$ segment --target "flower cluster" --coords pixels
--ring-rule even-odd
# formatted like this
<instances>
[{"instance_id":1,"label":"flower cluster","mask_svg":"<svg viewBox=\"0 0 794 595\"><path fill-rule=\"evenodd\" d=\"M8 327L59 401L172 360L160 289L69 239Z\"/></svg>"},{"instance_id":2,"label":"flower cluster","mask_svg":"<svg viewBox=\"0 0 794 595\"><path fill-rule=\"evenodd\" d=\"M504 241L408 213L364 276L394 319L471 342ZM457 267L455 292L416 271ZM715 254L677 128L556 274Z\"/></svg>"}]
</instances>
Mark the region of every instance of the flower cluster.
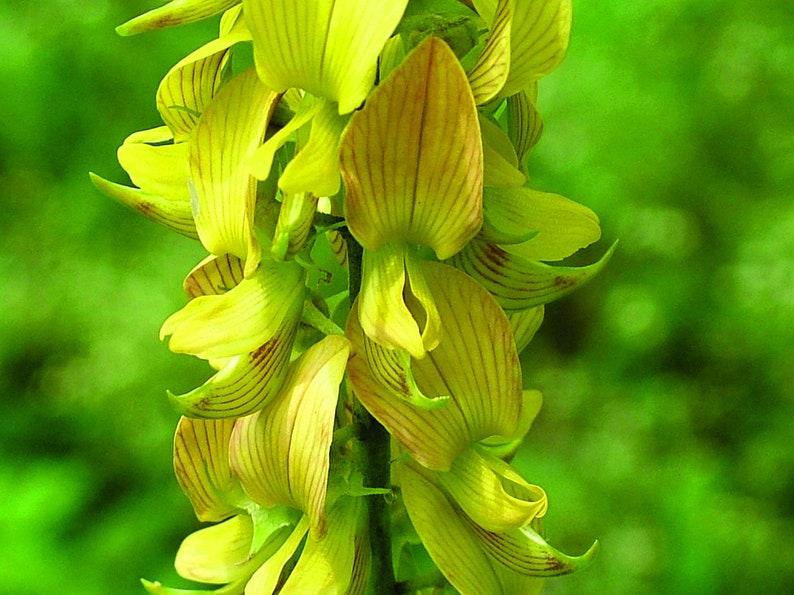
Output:
<instances>
[{"instance_id":1,"label":"flower cluster","mask_svg":"<svg viewBox=\"0 0 794 595\"><path fill-rule=\"evenodd\" d=\"M445 584L471 594L539 592L546 578L574 571L592 558L595 547L579 558L562 554L544 541L541 520L548 506L545 492L522 478L508 462L540 409L540 393L523 389L518 355L541 324L544 305L574 289L602 269L611 251L593 265L575 268L558 262L600 238L599 220L589 209L558 195L529 188L525 161L544 128L536 106L538 80L558 66L568 46L571 0L384 0L374 4L365 0L174 0L119 27L121 35L186 24L221 13L219 36L183 59L168 72L157 90L157 106L164 125L128 136L117 153L134 186L125 186L91 175L105 193L177 232L200 241L209 254L184 279L189 302L164 322L161 331L171 350L205 359L216 372L200 387L170 398L183 415L175 432L174 461L177 478L201 521L215 523L187 537L176 555L176 569L185 578L216 585L223 594L366 593L376 588L380 567L407 593ZM392 440L389 485L366 485L357 451L366 448L357 410L372 416ZM385 497L391 507L387 533L372 526L371 502ZM373 542L391 534L393 560L374 560ZM159 585L143 581L149 593L195 593Z\"/></svg>"}]
</instances>

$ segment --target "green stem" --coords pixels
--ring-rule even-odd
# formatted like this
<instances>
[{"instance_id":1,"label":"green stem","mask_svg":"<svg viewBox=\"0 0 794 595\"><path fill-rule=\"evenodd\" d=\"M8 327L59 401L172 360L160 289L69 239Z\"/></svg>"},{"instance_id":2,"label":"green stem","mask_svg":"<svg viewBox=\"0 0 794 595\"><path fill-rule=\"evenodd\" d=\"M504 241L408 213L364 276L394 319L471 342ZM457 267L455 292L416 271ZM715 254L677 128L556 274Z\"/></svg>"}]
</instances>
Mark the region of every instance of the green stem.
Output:
<instances>
[{"instance_id":1,"label":"green stem","mask_svg":"<svg viewBox=\"0 0 794 595\"><path fill-rule=\"evenodd\" d=\"M353 401L353 425L358 429L356 455L358 467L363 475L363 483L365 487L383 488L391 489L390 462L391 456L389 432L371 416L357 398ZM395 577L392 562L391 510L388 496L373 495L368 497L369 530L372 553L371 580L371 592L386 595L396 593ZM363 250L347 229L341 230L346 240L348 253L349 287L351 306L361 289L361 273Z\"/></svg>"}]
</instances>

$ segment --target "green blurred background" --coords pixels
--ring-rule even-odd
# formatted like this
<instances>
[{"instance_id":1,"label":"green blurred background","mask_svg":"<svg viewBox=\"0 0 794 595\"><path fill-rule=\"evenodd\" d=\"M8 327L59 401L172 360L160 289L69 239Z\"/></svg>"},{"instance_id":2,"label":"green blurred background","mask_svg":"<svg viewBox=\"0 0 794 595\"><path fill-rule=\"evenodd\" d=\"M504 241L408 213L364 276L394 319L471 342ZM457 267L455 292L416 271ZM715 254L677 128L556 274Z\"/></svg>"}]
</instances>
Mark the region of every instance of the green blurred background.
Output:
<instances>
[{"instance_id":1,"label":"green blurred background","mask_svg":"<svg viewBox=\"0 0 794 595\"><path fill-rule=\"evenodd\" d=\"M794 101L794 4L788 0L652 0L648 1L574 0L574 32L567 60L540 88L546 133L529 160L534 187L563 193L593 208L601 216L605 239L586 256L592 259L617 237L621 245L605 273L578 293L549 307L545 326L524 354L525 384L544 391L545 405L517 460L525 476L549 492L548 538L566 552L579 553L598 537L603 548L593 565L578 575L549 582L548 594L794 593ZM159 124L153 102L157 83L171 65L214 33L214 22L123 40L112 28L153 4L140 1L56 0L46 5L14 0L0 4L0 247L0 448L0 594L140 594L138 577L173 581L172 554L197 523L172 476L169 444L177 417L166 402L165 390L185 391L209 375L200 362L170 354L156 336L162 320L182 305L181 278L203 255L199 246L138 217L99 194L88 182L87 170L123 182L114 151L128 133Z\"/></svg>"}]
</instances>

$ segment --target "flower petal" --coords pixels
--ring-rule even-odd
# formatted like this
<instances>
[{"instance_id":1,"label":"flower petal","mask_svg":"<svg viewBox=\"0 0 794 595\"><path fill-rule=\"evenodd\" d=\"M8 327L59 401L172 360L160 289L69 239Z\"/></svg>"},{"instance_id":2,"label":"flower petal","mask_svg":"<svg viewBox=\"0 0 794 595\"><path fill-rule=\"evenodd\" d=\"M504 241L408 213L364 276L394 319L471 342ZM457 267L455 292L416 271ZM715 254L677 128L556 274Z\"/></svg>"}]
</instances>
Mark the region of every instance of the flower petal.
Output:
<instances>
[{"instance_id":1,"label":"flower petal","mask_svg":"<svg viewBox=\"0 0 794 595\"><path fill-rule=\"evenodd\" d=\"M346 186L345 209L350 231L366 249L374 250L386 243L403 242L431 246L442 260L458 251L480 229L482 213L482 148L475 104L465 75L456 57L443 41L430 36L414 50L369 97L364 108L353 116L342 138L340 161Z\"/></svg>"},{"instance_id":2,"label":"flower petal","mask_svg":"<svg viewBox=\"0 0 794 595\"><path fill-rule=\"evenodd\" d=\"M284 567L294 554L307 533L309 526L308 518L304 515L286 540L281 546L253 575L245 587L245 595L272 595L275 591L281 578Z\"/></svg>"},{"instance_id":3,"label":"flower petal","mask_svg":"<svg viewBox=\"0 0 794 595\"><path fill-rule=\"evenodd\" d=\"M289 0L271 0L267 2L243 0L244 12L254 39L255 59L260 78L270 88L279 91L298 86L312 94L338 103L339 113L347 113L355 109L364 101L374 82L377 58L384 44L396 27L407 5L407 0L384 0L378 3L377 10L373 10L368 0L319 0L312 2L296 2Z\"/></svg>"},{"instance_id":4,"label":"flower petal","mask_svg":"<svg viewBox=\"0 0 794 595\"><path fill-rule=\"evenodd\" d=\"M408 249L401 245L387 244L374 251L365 250L362 259L362 285L358 300L357 318L366 335L378 343L390 349L402 349L409 352L413 357L420 358L424 356L425 348L417 321L406 305L404 299L407 277L405 266L405 253Z\"/></svg>"},{"instance_id":5,"label":"flower petal","mask_svg":"<svg viewBox=\"0 0 794 595\"><path fill-rule=\"evenodd\" d=\"M163 126L149 130L137 132L129 136L119 148L117 154L119 163L125 170L134 184L146 192L160 196L173 201L188 203L190 197L187 184L187 168L188 144L183 142L174 143L172 135L167 127Z\"/></svg>"},{"instance_id":6,"label":"flower petal","mask_svg":"<svg viewBox=\"0 0 794 595\"><path fill-rule=\"evenodd\" d=\"M172 27L195 22L215 15L239 3L239 0L172 0L171 2L147 12L126 22L116 28L117 33L123 36L129 36L157 29Z\"/></svg>"},{"instance_id":7,"label":"flower petal","mask_svg":"<svg viewBox=\"0 0 794 595\"><path fill-rule=\"evenodd\" d=\"M226 254L221 256L209 255L187 275L183 283L183 289L188 296L193 298L205 295L220 295L226 293L244 280L244 263L238 258L230 254Z\"/></svg>"},{"instance_id":8,"label":"flower petal","mask_svg":"<svg viewBox=\"0 0 794 595\"><path fill-rule=\"evenodd\" d=\"M355 355L348 365L349 378L357 396L364 405L421 464L432 469L449 470L455 457L473 443L492 435L512 436L516 429L521 407L521 372L508 321L492 297L469 277L447 266L435 263L425 263L424 273L443 323L439 345L422 359L413 359L411 366L419 390L430 398L449 394L449 402L444 406L430 411L416 408L373 374L370 367L379 363L365 361L365 338L354 308L349 319L347 333L353 343Z\"/></svg>"},{"instance_id":9,"label":"flower petal","mask_svg":"<svg viewBox=\"0 0 794 595\"><path fill-rule=\"evenodd\" d=\"M330 461L330 451L339 387L349 355L349 342L343 336L333 335L325 338L307 350L293 365L281 391L272 404L259 412L239 420L233 432L230 451L232 467L238 475L244 488L252 499L263 506L287 505L305 512L309 517L313 538L318 539L325 533L326 525L324 506Z\"/></svg>"},{"instance_id":10,"label":"flower petal","mask_svg":"<svg viewBox=\"0 0 794 595\"><path fill-rule=\"evenodd\" d=\"M503 87L508 77L510 66L510 49L511 23L513 16L513 0L499 0L490 29L488 39L484 47L478 56L468 75L474 98L477 105L483 105L495 97Z\"/></svg>"},{"instance_id":11,"label":"flower petal","mask_svg":"<svg viewBox=\"0 0 794 595\"><path fill-rule=\"evenodd\" d=\"M511 572L530 577L549 577L569 574L584 567L593 559L599 548L597 540L582 556L569 556L557 550L550 545L536 532L529 526L501 533L497 533L486 530L464 515L464 519L489 555Z\"/></svg>"},{"instance_id":12,"label":"flower petal","mask_svg":"<svg viewBox=\"0 0 794 595\"><path fill-rule=\"evenodd\" d=\"M508 135L515 148L519 163L523 169L523 165L528 154L537 143L542 135L544 124L541 116L535 105L537 97L537 82L528 89L523 90L508 97L506 113Z\"/></svg>"},{"instance_id":13,"label":"flower petal","mask_svg":"<svg viewBox=\"0 0 794 595\"><path fill-rule=\"evenodd\" d=\"M280 592L280 595L302 595L314 593L328 595L343 595L347 592L353 575L357 549L360 544L359 528L366 513L366 509L361 498L341 497L328 512L328 532L324 538L318 541L309 536L298 561Z\"/></svg>"},{"instance_id":14,"label":"flower petal","mask_svg":"<svg viewBox=\"0 0 794 595\"><path fill-rule=\"evenodd\" d=\"M544 318L544 306L540 305L535 307L508 314L508 318L516 344L516 348L519 354L523 351L532 339L539 328Z\"/></svg>"},{"instance_id":15,"label":"flower petal","mask_svg":"<svg viewBox=\"0 0 794 595\"><path fill-rule=\"evenodd\" d=\"M543 516L547 508L547 500L545 492L540 488L526 482L510 465L490 454L470 448L464 451L455 459L449 472L439 473L435 476L439 483L474 522L489 531L500 532L525 526L537 517Z\"/></svg>"},{"instance_id":16,"label":"flower petal","mask_svg":"<svg viewBox=\"0 0 794 595\"><path fill-rule=\"evenodd\" d=\"M589 208L559 195L526 188L486 188L484 194L485 223L480 237L493 243L510 244L509 251L529 260L558 261L599 240L601 234L599 219ZM516 243L510 239L526 236L529 232L536 232L529 240Z\"/></svg>"},{"instance_id":17,"label":"flower petal","mask_svg":"<svg viewBox=\"0 0 794 595\"><path fill-rule=\"evenodd\" d=\"M401 487L401 492L411 521L431 557L449 582L461 593L503 593L492 561L483 550L468 526L438 487L414 469L405 464L400 463L395 466Z\"/></svg>"},{"instance_id":18,"label":"flower petal","mask_svg":"<svg viewBox=\"0 0 794 595\"><path fill-rule=\"evenodd\" d=\"M118 184L109 181L93 173L89 173L91 180L97 188L111 198L152 220L174 231L192 239L198 239L198 235L193 218L189 200L182 201L172 200L145 192L139 189Z\"/></svg>"},{"instance_id":19,"label":"flower petal","mask_svg":"<svg viewBox=\"0 0 794 595\"><path fill-rule=\"evenodd\" d=\"M232 475L228 457L229 442L233 426L235 420L198 420L182 417L178 424L174 440L174 467L178 483L190 501L198 519L203 522L217 522L229 517L237 511L237 505L242 495L238 481Z\"/></svg>"},{"instance_id":20,"label":"flower petal","mask_svg":"<svg viewBox=\"0 0 794 595\"><path fill-rule=\"evenodd\" d=\"M275 396L280 389L286 376L290 358L297 330L299 319L297 314L293 317L286 317L284 325L279 329L274 337L249 354L234 357L223 366L221 370L200 387L181 395L175 395L169 391L168 395L175 407L185 415L202 418L227 418L248 415L262 408Z\"/></svg>"},{"instance_id":21,"label":"flower petal","mask_svg":"<svg viewBox=\"0 0 794 595\"><path fill-rule=\"evenodd\" d=\"M211 254L230 253L246 261L246 275L252 274L259 262L259 247L253 229L256 192L256 180L249 172L249 161L254 151L261 143L271 115L279 96L262 85L252 68L237 76L224 86L205 110L198 122L190 144L189 171L196 226L202 242Z\"/></svg>"},{"instance_id":22,"label":"flower petal","mask_svg":"<svg viewBox=\"0 0 794 595\"><path fill-rule=\"evenodd\" d=\"M271 245L271 256L277 261L283 261L299 252L305 245L308 238L313 229L313 223L318 203L318 197L311 193L283 194L273 241Z\"/></svg>"},{"instance_id":23,"label":"flower petal","mask_svg":"<svg viewBox=\"0 0 794 595\"><path fill-rule=\"evenodd\" d=\"M242 18L238 18L240 12L239 8L224 15L221 36L188 55L175 65L162 80L157 91L157 108L163 120L173 133L177 141L187 140L201 114L212 99L223 81L224 70L228 62L230 47L239 42L250 41L251 37ZM229 30L224 33L224 24Z\"/></svg>"},{"instance_id":24,"label":"flower petal","mask_svg":"<svg viewBox=\"0 0 794 595\"><path fill-rule=\"evenodd\" d=\"M528 87L531 83L553 71L563 59L569 43L571 20L571 0L515 0L512 25L511 46L511 61L509 77L499 95L506 97Z\"/></svg>"},{"instance_id":25,"label":"flower petal","mask_svg":"<svg viewBox=\"0 0 794 595\"><path fill-rule=\"evenodd\" d=\"M484 165L484 183L486 187L510 188L521 187L526 183L527 179L524 173L519 169L520 165L514 148L507 134L496 124L487 118L480 116L480 123L483 139Z\"/></svg>"},{"instance_id":26,"label":"flower petal","mask_svg":"<svg viewBox=\"0 0 794 595\"><path fill-rule=\"evenodd\" d=\"M475 239L463 251L452 258L449 263L472 276L495 297L499 304L506 312L510 313L548 303L564 296L573 291L600 272L609 260L615 248L615 244L594 264L580 267L552 266L536 261L531 261L509 253L499 246Z\"/></svg>"},{"instance_id":27,"label":"flower petal","mask_svg":"<svg viewBox=\"0 0 794 595\"><path fill-rule=\"evenodd\" d=\"M189 353L204 359L231 357L252 352L274 337L281 329L283 320L296 315L296 308L303 303L304 273L300 266L294 263L277 263L264 260L253 277L244 280L227 292L219 295L203 295L195 298L164 322L160 333L161 339L171 334L169 348L176 353Z\"/></svg>"},{"instance_id":28,"label":"flower petal","mask_svg":"<svg viewBox=\"0 0 794 595\"><path fill-rule=\"evenodd\" d=\"M338 115L335 104L322 100L318 112L312 120L310 136L307 143L286 166L279 180L279 187L286 193L308 192L318 196L333 196L339 191L341 184L339 166L339 147L340 137L349 117Z\"/></svg>"},{"instance_id":29,"label":"flower petal","mask_svg":"<svg viewBox=\"0 0 794 595\"><path fill-rule=\"evenodd\" d=\"M229 583L251 574L258 561L249 557L253 528L249 515L238 515L218 524L201 529L188 536L182 543L177 553L175 564L177 572L184 578L204 583L217 584Z\"/></svg>"}]
</instances>

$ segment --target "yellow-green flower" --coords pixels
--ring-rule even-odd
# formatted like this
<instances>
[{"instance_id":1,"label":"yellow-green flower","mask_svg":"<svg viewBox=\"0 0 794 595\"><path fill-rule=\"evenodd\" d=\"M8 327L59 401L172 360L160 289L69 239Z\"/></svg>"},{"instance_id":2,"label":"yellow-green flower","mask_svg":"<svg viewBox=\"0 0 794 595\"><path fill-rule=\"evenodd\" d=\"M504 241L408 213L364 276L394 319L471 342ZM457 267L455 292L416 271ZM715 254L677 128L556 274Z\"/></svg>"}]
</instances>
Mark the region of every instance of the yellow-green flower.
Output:
<instances>
[{"instance_id":1,"label":"yellow-green flower","mask_svg":"<svg viewBox=\"0 0 794 595\"><path fill-rule=\"evenodd\" d=\"M305 593L363 593L368 580L369 554L365 509L360 498L341 495L328 503L327 494L331 446L339 387L349 355L349 343L343 336L329 336L310 348L291 365L288 378L274 399L258 412L239 419L199 420L182 418L176 432L174 456L176 473L200 520L220 522L186 537L176 556L176 568L182 577L201 582L222 585L217 591L226 595L248 593L267 595L274 593L299 595ZM143 582L151 594L194 593L164 587L158 583ZM306 540L289 577L282 576L285 566Z\"/></svg>"},{"instance_id":2,"label":"yellow-green flower","mask_svg":"<svg viewBox=\"0 0 794 595\"><path fill-rule=\"evenodd\" d=\"M520 365L507 318L490 294L465 274L439 263L424 263L425 277L443 323L439 345L424 357L400 368L397 362L372 349L371 342L352 314L347 329L355 351L347 372L356 395L370 412L385 426L410 458L397 464L398 477L409 517L431 556L450 582L463 593L523 593L537 584L536 578L572 571L593 554L575 560L556 551L528 528L544 515L548 504L543 490L528 483L499 457L511 453L529 428L540 407L540 395L535 391L522 391ZM427 398L447 397L440 407L420 408L398 390L401 385L407 393L412 382ZM411 382L399 381L399 371L412 373ZM410 300L409 307L415 312L419 304ZM507 587L514 582L521 588Z\"/></svg>"},{"instance_id":3,"label":"yellow-green flower","mask_svg":"<svg viewBox=\"0 0 794 595\"><path fill-rule=\"evenodd\" d=\"M365 333L379 343L390 348L401 348L418 359L438 344L441 322L423 276L417 251L419 246L431 247L439 259L449 258L461 249L479 230L482 220L482 147L476 108L466 76L456 57L443 41L430 37L420 44L370 96L364 108L354 115L342 139L341 164L346 187L345 214L350 231L364 248L362 286L359 301L358 316ZM423 306L422 324L407 309L404 295L413 295Z\"/></svg>"},{"instance_id":4,"label":"yellow-green flower","mask_svg":"<svg viewBox=\"0 0 794 595\"><path fill-rule=\"evenodd\" d=\"M234 417L249 414L259 409L275 395L284 380L304 302L305 271L294 262L278 263L268 259L263 261L252 277L244 278L244 262L231 254L220 257L209 256L190 273L185 281L185 288L191 299L186 306L166 320L161 329L161 337L170 336L169 346L172 351L191 354L210 361L220 371L200 387L181 396L170 395L176 404L186 415L204 417Z\"/></svg>"}]
</instances>

